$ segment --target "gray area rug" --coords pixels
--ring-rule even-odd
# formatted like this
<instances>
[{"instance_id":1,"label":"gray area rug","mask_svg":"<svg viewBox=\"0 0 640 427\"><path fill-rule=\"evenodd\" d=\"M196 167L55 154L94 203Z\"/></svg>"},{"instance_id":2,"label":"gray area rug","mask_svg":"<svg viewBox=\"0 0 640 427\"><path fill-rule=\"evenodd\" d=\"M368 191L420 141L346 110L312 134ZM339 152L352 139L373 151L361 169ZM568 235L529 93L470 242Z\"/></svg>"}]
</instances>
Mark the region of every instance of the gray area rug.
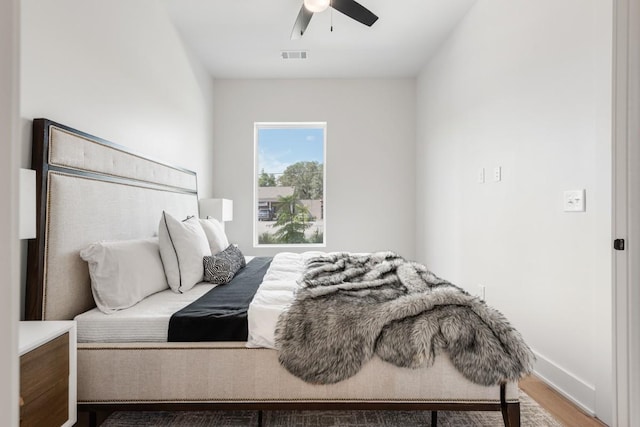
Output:
<instances>
[{"instance_id":1,"label":"gray area rug","mask_svg":"<svg viewBox=\"0 0 640 427\"><path fill-rule=\"evenodd\" d=\"M263 427L397 427L430 426L431 416L430 411L264 411L263 416ZM148 427L205 427L215 426L226 427L246 427L258 425L258 413L254 411L219 411L213 412L196 411L192 412L116 412L110 415L101 427L143 426ZM494 427L503 425L501 412L451 412L443 411L438 413L438 427L474 427L479 426ZM561 424L554 420L551 415L521 391L521 426L526 427L561 427Z\"/></svg>"}]
</instances>

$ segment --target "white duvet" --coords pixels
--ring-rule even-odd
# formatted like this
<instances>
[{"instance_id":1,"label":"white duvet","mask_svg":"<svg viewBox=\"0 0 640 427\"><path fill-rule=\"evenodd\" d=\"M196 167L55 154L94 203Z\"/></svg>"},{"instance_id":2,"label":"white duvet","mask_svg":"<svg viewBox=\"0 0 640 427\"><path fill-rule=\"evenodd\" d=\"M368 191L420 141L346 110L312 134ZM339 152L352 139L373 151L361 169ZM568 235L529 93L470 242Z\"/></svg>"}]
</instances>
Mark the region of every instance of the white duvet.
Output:
<instances>
[{"instance_id":1,"label":"white duvet","mask_svg":"<svg viewBox=\"0 0 640 427\"><path fill-rule=\"evenodd\" d=\"M169 322L172 315L203 295L215 286L208 283L200 283L191 290L182 294L177 294L168 289L164 291L151 295L132 307L108 315L95 308L76 317L79 342L166 342ZM293 301L298 284L297 282L303 273L306 260L326 253L313 251L300 254L284 252L275 256L248 310L248 340L246 346L252 348L262 347L275 348L275 327L279 316ZM246 257L248 261L254 257Z\"/></svg>"},{"instance_id":2,"label":"white duvet","mask_svg":"<svg viewBox=\"0 0 640 427\"><path fill-rule=\"evenodd\" d=\"M286 252L280 253L273 258L272 263L254 297L248 309L248 338L246 346L250 348L275 348L275 328L279 315L290 306L294 299L295 293L299 286L298 282L304 270L306 261L311 258L324 255L324 252L311 251L299 254Z\"/></svg>"}]
</instances>

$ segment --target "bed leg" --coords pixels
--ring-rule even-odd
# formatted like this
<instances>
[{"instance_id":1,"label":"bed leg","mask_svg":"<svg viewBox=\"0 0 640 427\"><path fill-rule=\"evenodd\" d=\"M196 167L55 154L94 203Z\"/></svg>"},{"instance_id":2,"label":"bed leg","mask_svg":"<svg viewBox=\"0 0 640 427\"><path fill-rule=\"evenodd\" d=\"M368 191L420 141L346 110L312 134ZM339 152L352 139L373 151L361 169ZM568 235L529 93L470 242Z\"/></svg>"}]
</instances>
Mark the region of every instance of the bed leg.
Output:
<instances>
[{"instance_id":1,"label":"bed leg","mask_svg":"<svg viewBox=\"0 0 640 427\"><path fill-rule=\"evenodd\" d=\"M506 427L520 427L520 403L507 403L502 410L503 417L504 421Z\"/></svg>"},{"instance_id":2,"label":"bed leg","mask_svg":"<svg viewBox=\"0 0 640 427\"><path fill-rule=\"evenodd\" d=\"M97 427L97 413L94 411L90 411L88 415L89 415L89 426L92 427Z\"/></svg>"},{"instance_id":3,"label":"bed leg","mask_svg":"<svg viewBox=\"0 0 640 427\"><path fill-rule=\"evenodd\" d=\"M520 406L519 402L515 402L509 403L506 402L506 385L502 383L500 391L501 410L505 427L520 427Z\"/></svg>"},{"instance_id":4,"label":"bed leg","mask_svg":"<svg viewBox=\"0 0 640 427\"><path fill-rule=\"evenodd\" d=\"M437 427L437 420L438 412L436 411L431 411L431 427Z\"/></svg>"},{"instance_id":5,"label":"bed leg","mask_svg":"<svg viewBox=\"0 0 640 427\"><path fill-rule=\"evenodd\" d=\"M258 427L262 427L263 423L263 412L264 411L260 410L258 412Z\"/></svg>"}]
</instances>

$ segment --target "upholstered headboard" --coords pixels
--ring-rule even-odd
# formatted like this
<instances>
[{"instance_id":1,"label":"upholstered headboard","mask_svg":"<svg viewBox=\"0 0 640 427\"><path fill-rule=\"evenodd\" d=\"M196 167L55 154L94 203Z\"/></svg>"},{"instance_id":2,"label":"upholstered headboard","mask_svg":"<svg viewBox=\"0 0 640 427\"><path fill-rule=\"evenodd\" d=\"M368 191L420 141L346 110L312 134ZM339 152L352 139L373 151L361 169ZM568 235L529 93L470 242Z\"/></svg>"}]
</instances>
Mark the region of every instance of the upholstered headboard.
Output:
<instances>
[{"instance_id":1,"label":"upholstered headboard","mask_svg":"<svg viewBox=\"0 0 640 427\"><path fill-rule=\"evenodd\" d=\"M69 319L95 306L92 295L87 264L79 257L79 251L91 243L103 240L120 240L156 236L162 210L179 217L198 214L197 179L195 172L150 159L118 145L46 119L36 119L33 123L33 155L32 165L37 177L37 238L29 241L26 302L26 318L32 320L60 320Z\"/></svg>"}]
</instances>

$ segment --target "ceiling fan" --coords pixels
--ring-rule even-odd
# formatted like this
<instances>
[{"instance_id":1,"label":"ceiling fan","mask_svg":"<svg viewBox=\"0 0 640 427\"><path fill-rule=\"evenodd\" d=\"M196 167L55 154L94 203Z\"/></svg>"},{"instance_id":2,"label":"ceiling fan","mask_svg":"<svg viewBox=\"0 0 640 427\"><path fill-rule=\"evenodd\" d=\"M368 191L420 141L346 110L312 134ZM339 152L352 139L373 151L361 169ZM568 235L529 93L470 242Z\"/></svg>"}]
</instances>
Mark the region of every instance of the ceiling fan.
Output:
<instances>
[{"instance_id":1,"label":"ceiling fan","mask_svg":"<svg viewBox=\"0 0 640 427\"><path fill-rule=\"evenodd\" d=\"M354 0L304 0L291 34L291 39L298 39L302 37L314 13L322 12L330 7L369 27L373 25L379 18L366 8Z\"/></svg>"}]
</instances>

